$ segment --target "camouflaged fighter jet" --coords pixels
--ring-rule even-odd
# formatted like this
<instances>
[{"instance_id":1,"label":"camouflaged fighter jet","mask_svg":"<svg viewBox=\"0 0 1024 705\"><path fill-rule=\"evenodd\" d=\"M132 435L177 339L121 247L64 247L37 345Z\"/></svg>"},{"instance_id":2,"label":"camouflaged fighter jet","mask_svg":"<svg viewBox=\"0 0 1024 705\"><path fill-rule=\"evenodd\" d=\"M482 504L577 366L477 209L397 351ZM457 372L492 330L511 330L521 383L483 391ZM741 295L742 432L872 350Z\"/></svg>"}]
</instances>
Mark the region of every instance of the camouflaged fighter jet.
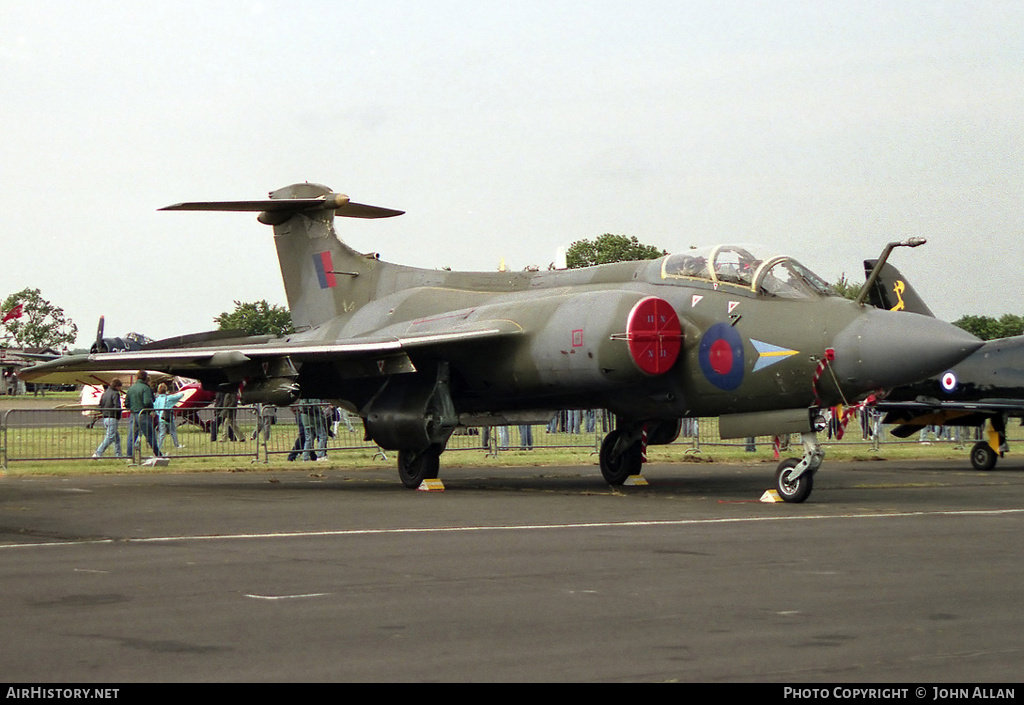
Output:
<instances>
[{"instance_id":1,"label":"camouflaged fighter jet","mask_svg":"<svg viewBox=\"0 0 1024 705\"><path fill-rule=\"evenodd\" d=\"M617 263L575 270L477 273L422 270L389 263L350 248L337 239L334 216L369 218L396 216L402 212L355 203L323 186L305 183L282 188L260 201L180 203L162 210L252 211L273 230L295 333L283 338L218 339L214 333L157 342L138 352L74 357L26 369L26 378L41 379L49 371L131 365L199 379L208 388L242 385L242 402L287 405L300 397L332 399L363 418L366 437L385 449L398 451L399 478L411 489L438 475L440 454L458 427L547 422L556 409L608 408L618 420L600 447L600 469L607 482L618 485L641 470L644 444L666 444L677 438L683 417L719 416L723 438L793 432L804 433L805 456L779 465L776 484L784 500L801 501L808 496L823 454L815 436L816 408L851 402L871 392L923 378L949 367L982 343L946 322L858 305L834 295L822 279L788 256L759 257L743 247L723 246L671 255L651 261Z\"/></svg>"}]
</instances>

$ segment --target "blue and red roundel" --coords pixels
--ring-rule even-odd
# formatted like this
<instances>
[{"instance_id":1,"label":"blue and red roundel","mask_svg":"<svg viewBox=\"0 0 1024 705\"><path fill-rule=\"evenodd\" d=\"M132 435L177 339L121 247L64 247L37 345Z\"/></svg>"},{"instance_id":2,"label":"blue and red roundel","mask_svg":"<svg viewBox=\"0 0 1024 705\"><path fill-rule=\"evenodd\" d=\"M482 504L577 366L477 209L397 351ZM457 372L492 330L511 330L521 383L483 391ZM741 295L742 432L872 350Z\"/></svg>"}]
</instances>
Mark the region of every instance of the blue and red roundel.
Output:
<instances>
[{"instance_id":1,"label":"blue and red roundel","mask_svg":"<svg viewBox=\"0 0 1024 705\"><path fill-rule=\"evenodd\" d=\"M943 374L940 381L943 389L946 393L952 393L957 390L958 380L956 375L951 369Z\"/></svg>"},{"instance_id":2,"label":"blue and red roundel","mask_svg":"<svg viewBox=\"0 0 1024 705\"><path fill-rule=\"evenodd\" d=\"M698 356L701 369L706 379L721 390L731 391L737 388L743 380L744 370L743 342L738 332L730 325L723 322L714 325L705 332L700 343Z\"/></svg>"}]
</instances>

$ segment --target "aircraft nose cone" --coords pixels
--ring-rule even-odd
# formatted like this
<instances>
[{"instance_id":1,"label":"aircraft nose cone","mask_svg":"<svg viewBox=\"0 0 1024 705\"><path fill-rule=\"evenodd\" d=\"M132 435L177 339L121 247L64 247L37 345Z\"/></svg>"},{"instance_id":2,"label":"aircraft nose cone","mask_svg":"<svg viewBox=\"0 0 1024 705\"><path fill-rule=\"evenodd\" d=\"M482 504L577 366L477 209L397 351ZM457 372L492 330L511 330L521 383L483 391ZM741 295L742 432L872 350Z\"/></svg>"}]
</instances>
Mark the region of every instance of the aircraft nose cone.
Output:
<instances>
[{"instance_id":1,"label":"aircraft nose cone","mask_svg":"<svg viewBox=\"0 0 1024 705\"><path fill-rule=\"evenodd\" d=\"M915 382L942 372L960 361L982 346L983 342L974 336L951 324L924 315L867 308L864 314L837 335L834 341L835 359L832 365L841 386L847 394L891 388Z\"/></svg>"}]
</instances>

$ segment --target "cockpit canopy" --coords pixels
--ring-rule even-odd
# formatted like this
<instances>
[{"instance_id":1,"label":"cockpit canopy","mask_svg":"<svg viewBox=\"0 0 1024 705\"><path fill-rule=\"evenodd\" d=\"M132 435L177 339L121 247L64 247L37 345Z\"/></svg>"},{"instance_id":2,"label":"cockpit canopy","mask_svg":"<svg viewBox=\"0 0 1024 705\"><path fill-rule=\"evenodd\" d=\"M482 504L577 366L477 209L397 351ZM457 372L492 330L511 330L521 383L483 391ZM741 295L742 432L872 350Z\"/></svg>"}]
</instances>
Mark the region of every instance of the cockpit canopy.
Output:
<instances>
[{"instance_id":1,"label":"cockpit canopy","mask_svg":"<svg viewBox=\"0 0 1024 705\"><path fill-rule=\"evenodd\" d=\"M787 256L762 257L754 254L745 246L731 245L721 245L712 247L699 248L666 257L662 265L662 279L694 279L740 287L762 296L798 299L837 295L826 282L794 259Z\"/></svg>"}]
</instances>

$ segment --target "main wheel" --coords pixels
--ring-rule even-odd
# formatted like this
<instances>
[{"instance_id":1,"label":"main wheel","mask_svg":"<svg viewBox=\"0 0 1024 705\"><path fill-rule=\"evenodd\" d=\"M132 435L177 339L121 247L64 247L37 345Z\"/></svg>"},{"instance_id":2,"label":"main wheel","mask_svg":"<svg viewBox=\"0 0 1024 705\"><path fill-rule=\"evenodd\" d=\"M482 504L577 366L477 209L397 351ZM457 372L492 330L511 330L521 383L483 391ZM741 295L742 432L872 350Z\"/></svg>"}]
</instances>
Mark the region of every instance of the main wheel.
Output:
<instances>
[{"instance_id":1,"label":"main wheel","mask_svg":"<svg viewBox=\"0 0 1024 705\"><path fill-rule=\"evenodd\" d=\"M640 474L642 465L642 452L641 443L637 441L623 450L617 457L611 456L618 440L623 433L618 430L613 430L607 434L601 445L599 455L601 472L605 480L611 485L617 486L623 484L629 476Z\"/></svg>"},{"instance_id":2,"label":"main wheel","mask_svg":"<svg viewBox=\"0 0 1024 705\"><path fill-rule=\"evenodd\" d=\"M415 489L419 487L425 479L437 479L439 472L439 460L442 449L438 446L433 445L419 452L400 450L398 456L398 466L399 476L403 485L408 488Z\"/></svg>"},{"instance_id":3,"label":"main wheel","mask_svg":"<svg viewBox=\"0 0 1024 705\"><path fill-rule=\"evenodd\" d=\"M971 463L975 470L984 471L988 471L994 468L996 464L998 456L987 441L982 441L975 444L972 448L970 455Z\"/></svg>"},{"instance_id":4,"label":"main wheel","mask_svg":"<svg viewBox=\"0 0 1024 705\"><path fill-rule=\"evenodd\" d=\"M801 462L793 457L782 461L777 468L776 475L776 491L785 502L798 503L805 501L813 489L813 474L806 473L794 481L789 480L793 469Z\"/></svg>"}]
</instances>

